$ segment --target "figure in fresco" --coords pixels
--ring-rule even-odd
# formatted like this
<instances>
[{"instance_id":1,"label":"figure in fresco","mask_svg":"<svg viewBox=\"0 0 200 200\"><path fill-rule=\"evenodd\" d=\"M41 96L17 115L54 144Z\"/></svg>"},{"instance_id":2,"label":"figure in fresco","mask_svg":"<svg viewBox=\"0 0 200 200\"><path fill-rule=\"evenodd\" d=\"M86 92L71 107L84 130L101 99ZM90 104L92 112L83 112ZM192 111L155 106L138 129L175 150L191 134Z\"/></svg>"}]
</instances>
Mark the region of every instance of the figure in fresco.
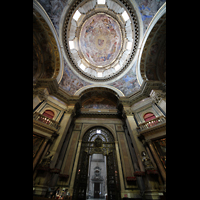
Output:
<instances>
[{"instance_id":1,"label":"figure in fresco","mask_svg":"<svg viewBox=\"0 0 200 200\"><path fill-rule=\"evenodd\" d=\"M80 44L81 50L83 54L87 59L90 63L96 66L104 66L110 64L117 56L121 48L121 42L122 38L119 25L117 23L114 19L105 14L95 14L97 15L93 16L86 21L82 28L80 35Z\"/></svg>"}]
</instances>

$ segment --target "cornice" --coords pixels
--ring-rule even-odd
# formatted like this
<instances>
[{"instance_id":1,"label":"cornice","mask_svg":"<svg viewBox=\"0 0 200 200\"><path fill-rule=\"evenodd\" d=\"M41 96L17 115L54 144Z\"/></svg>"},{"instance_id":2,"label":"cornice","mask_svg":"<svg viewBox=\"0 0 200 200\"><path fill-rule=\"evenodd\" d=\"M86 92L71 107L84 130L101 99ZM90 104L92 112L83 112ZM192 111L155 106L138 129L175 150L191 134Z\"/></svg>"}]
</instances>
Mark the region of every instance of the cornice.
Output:
<instances>
[{"instance_id":1,"label":"cornice","mask_svg":"<svg viewBox=\"0 0 200 200\"><path fill-rule=\"evenodd\" d=\"M69 95L66 91L59 87L58 83L56 79L38 79L36 83L34 84L33 91L35 95L39 89L43 88L47 88L49 94L52 95L61 100L68 105L75 105L76 103L80 103L81 97L82 96ZM154 81L145 80L142 84L139 90L140 91L138 91L131 95L126 97L119 97L118 95L119 103L117 104L121 104L124 106L131 106L141 100L147 97L149 97L152 90L161 90L164 92L166 92L166 86L163 82L159 81Z\"/></svg>"}]
</instances>

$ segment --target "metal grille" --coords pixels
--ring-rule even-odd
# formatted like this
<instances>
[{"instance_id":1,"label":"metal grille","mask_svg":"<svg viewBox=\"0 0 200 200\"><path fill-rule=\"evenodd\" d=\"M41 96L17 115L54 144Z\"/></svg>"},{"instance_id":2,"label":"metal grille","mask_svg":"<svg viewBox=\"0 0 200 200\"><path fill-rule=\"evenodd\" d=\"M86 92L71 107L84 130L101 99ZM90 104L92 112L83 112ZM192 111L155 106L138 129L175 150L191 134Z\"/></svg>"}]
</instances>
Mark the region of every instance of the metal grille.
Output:
<instances>
[{"instance_id":1,"label":"metal grille","mask_svg":"<svg viewBox=\"0 0 200 200\"><path fill-rule=\"evenodd\" d=\"M87 132L84 136L82 142L79 159L74 186L73 199L74 200L79 200L86 199L87 180L88 168L89 159L89 155L96 154L102 154L106 156L107 158L107 182L108 200L119 200L120 198L120 189L118 171L116 156L114 139L111 133L107 130L101 127L95 127Z\"/></svg>"}]
</instances>

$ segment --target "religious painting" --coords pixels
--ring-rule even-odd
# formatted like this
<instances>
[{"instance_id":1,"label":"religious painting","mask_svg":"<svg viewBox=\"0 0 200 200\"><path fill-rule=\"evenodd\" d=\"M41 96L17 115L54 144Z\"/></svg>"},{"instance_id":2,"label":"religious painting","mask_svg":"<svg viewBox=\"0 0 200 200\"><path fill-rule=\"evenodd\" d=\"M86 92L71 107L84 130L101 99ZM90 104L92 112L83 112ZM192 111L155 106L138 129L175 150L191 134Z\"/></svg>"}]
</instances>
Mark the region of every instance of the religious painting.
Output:
<instances>
[{"instance_id":1,"label":"religious painting","mask_svg":"<svg viewBox=\"0 0 200 200\"><path fill-rule=\"evenodd\" d=\"M98 96L94 97L96 96L92 96L92 97L88 99L83 102L83 108L87 108L100 109L116 109L116 104L111 100L104 97Z\"/></svg>"},{"instance_id":2,"label":"religious painting","mask_svg":"<svg viewBox=\"0 0 200 200\"><path fill-rule=\"evenodd\" d=\"M84 24L81 30L80 37L80 44L81 50L83 54L86 59L90 63L95 66L105 66L111 64L119 54L121 47L122 39L120 27L117 21L112 18L112 17L102 13L99 13L89 18Z\"/></svg>"},{"instance_id":3,"label":"religious painting","mask_svg":"<svg viewBox=\"0 0 200 200\"><path fill-rule=\"evenodd\" d=\"M60 86L70 94L73 95L76 91L82 87L87 86L85 85L90 85L90 83L89 83L85 81L84 81L76 75L73 72L67 65L66 61L64 59L64 66L63 77L60 83Z\"/></svg>"}]
</instances>

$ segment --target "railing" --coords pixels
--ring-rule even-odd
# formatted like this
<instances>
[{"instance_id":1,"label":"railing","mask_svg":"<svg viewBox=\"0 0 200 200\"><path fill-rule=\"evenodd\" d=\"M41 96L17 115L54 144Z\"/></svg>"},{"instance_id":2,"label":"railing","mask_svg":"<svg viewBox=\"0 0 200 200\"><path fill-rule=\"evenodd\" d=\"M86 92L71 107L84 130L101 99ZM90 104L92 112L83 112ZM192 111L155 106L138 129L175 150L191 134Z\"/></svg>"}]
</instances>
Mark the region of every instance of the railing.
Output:
<instances>
[{"instance_id":1,"label":"railing","mask_svg":"<svg viewBox=\"0 0 200 200\"><path fill-rule=\"evenodd\" d=\"M139 124L138 131L139 132L149 129L151 129L153 127L166 123L166 118L164 116L160 116L158 117L143 123Z\"/></svg>"},{"instance_id":2,"label":"railing","mask_svg":"<svg viewBox=\"0 0 200 200\"><path fill-rule=\"evenodd\" d=\"M37 121L39 121L50 126L51 127L55 128L55 129L59 130L60 127L59 122L56 121L51 119L52 118L49 118L39 113L35 112L33 115L33 119Z\"/></svg>"}]
</instances>

